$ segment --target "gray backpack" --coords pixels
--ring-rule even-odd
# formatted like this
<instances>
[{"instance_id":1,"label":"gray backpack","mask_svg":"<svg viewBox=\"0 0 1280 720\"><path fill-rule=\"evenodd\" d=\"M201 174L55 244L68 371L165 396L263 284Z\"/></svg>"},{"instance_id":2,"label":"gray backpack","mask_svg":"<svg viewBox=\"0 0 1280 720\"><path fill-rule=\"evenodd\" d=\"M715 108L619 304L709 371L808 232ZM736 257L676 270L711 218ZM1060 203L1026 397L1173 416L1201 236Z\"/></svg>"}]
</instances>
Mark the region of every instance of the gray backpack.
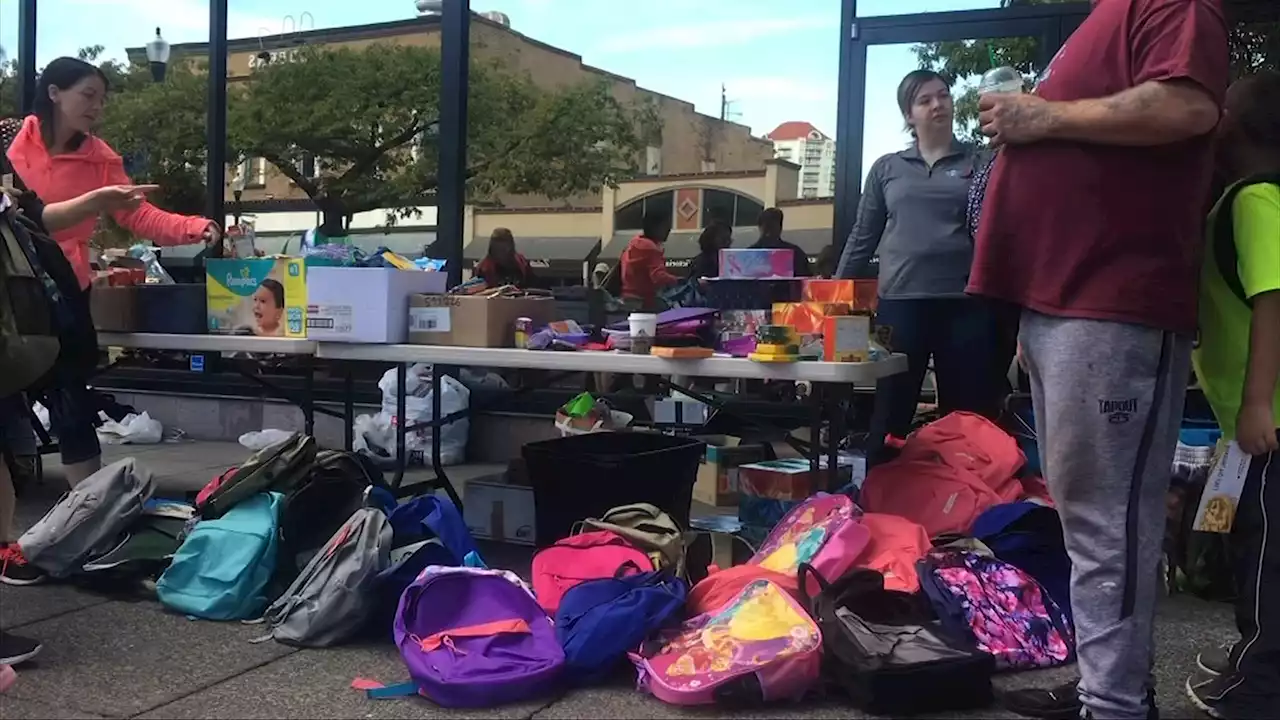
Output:
<instances>
[{"instance_id":1,"label":"gray backpack","mask_svg":"<svg viewBox=\"0 0 1280 720\"><path fill-rule=\"evenodd\" d=\"M144 506L152 497L154 484L151 473L138 465L133 458L126 458L101 469L72 489L38 522L19 538L19 546L30 563L56 578L66 577L79 570L87 560L111 550L125 530L143 513Z\"/></svg>"},{"instance_id":2,"label":"gray backpack","mask_svg":"<svg viewBox=\"0 0 1280 720\"><path fill-rule=\"evenodd\" d=\"M373 585L378 574L389 566L393 532L386 515L379 509L364 508L356 511L304 568L302 573L266 611L264 621L271 629L269 637L287 645L316 648L333 646L350 639L364 628L372 610L374 600Z\"/></svg>"}]
</instances>

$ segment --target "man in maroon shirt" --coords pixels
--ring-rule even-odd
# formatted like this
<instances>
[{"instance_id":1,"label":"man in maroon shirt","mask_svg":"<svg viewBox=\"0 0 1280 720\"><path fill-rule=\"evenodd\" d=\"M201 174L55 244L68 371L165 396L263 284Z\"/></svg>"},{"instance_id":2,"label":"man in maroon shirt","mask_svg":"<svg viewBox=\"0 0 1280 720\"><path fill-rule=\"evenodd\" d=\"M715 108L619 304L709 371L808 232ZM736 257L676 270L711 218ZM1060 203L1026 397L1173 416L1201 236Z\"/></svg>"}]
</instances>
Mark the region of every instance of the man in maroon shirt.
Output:
<instances>
[{"instance_id":1,"label":"man in maroon shirt","mask_svg":"<svg viewBox=\"0 0 1280 720\"><path fill-rule=\"evenodd\" d=\"M1078 717L1083 705L1088 717L1123 720L1157 717L1151 680L1154 618L1170 468L1190 372L1205 202L1212 172L1211 140L1229 78L1227 32L1219 0L1095 0L1093 11L1045 70L1035 94L986 96L981 102L981 128L1001 150L988 185L968 291L1021 305L1021 358L1030 375L1046 479L1062 517L1067 549L1072 560L1071 601L1077 634L1080 683L1058 689L1009 693L1003 698L1011 710L1035 717Z\"/></svg>"}]
</instances>

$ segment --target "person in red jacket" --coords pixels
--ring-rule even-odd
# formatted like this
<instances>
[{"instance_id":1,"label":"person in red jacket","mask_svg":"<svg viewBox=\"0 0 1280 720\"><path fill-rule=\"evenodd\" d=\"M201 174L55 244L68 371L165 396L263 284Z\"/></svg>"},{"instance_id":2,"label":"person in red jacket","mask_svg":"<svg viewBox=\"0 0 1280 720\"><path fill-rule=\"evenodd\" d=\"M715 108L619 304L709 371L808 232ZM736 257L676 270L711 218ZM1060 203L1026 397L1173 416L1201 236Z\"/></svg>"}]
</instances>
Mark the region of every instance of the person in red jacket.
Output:
<instances>
[{"instance_id":1,"label":"person in red jacket","mask_svg":"<svg viewBox=\"0 0 1280 720\"><path fill-rule=\"evenodd\" d=\"M680 282L679 278L667 270L663 247L671 231L671 222L667 217L648 213L642 221L642 232L629 242L620 259L622 287L621 294L624 300L638 301L642 310L656 310L658 305L657 292Z\"/></svg>"},{"instance_id":2,"label":"person in red jacket","mask_svg":"<svg viewBox=\"0 0 1280 720\"><path fill-rule=\"evenodd\" d=\"M488 289L508 285L513 285L520 288L535 287L536 279L529 261L516 250L513 232L507 228L497 228L492 232L486 257L476 266L474 274L484 280Z\"/></svg>"}]
</instances>

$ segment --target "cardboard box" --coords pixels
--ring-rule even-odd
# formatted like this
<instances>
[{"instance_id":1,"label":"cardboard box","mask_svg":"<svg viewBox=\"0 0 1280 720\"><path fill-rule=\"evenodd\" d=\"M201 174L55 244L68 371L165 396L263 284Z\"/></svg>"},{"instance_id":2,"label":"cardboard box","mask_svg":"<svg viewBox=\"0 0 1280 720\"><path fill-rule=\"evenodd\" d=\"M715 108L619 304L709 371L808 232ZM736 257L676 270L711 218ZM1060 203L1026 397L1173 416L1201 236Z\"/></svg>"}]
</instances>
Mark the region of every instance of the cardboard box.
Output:
<instances>
[{"instance_id":1,"label":"cardboard box","mask_svg":"<svg viewBox=\"0 0 1280 720\"><path fill-rule=\"evenodd\" d=\"M719 278L730 279L792 278L794 274L794 251L787 249L751 248L747 249L722 249L719 256L720 264Z\"/></svg>"},{"instance_id":2,"label":"cardboard box","mask_svg":"<svg viewBox=\"0 0 1280 720\"><path fill-rule=\"evenodd\" d=\"M447 273L391 268L322 267L312 266L307 268L306 289L307 293L306 324L308 338L319 341L362 343L404 343L408 336L409 298L416 294L441 294L447 291Z\"/></svg>"},{"instance_id":3,"label":"cardboard box","mask_svg":"<svg viewBox=\"0 0 1280 720\"><path fill-rule=\"evenodd\" d=\"M140 327L139 288L132 286L121 286L115 287L103 285L95 285L90 293L90 305L91 315L95 328L101 332L138 332Z\"/></svg>"},{"instance_id":4,"label":"cardboard box","mask_svg":"<svg viewBox=\"0 0 1280 720\"><path fill-rule=\"evenodd\" d=\"M693 499L702 503L720 507L737 505L738 499L739 466L760 461L767 457L767 449L761 444L740 445L740 439L729 436L701 437L707 444L706 453L699 468L693 492Z\"/></svg>"},{"instance_id":5,"label":"cardboard box","mask_svg":"<svg viewBox=\"0 0 1280 720\"><path fill-rule=\"evenodd\" d=\"M206 288L208 332L212 334L252 335L297 338L306 337L305 315L307 302L306 271L305 261L300 258L256 258L252 259L210 259L206 261Z\"/></svg>"},{"instance_id":6,"label":"cardboard box","mask_svg":"<svg viewBox=\"0 0 1280 720\"><path fill-rule=\"evenodd\" d=\"M830 362L864 362L869 359L870 353L871 319L867 316L845 316L843 317L828 317L824 319L823 340L823 360Z\"/></svg>"},{"instance_id":7,"label":"cardboard box","mask_svg":"<svg viewBox=\"0 0 1280 720\"><path fill-rule=\"evenodd\" d=\"M819 463L820 469L816 473L811 470L809 460L802 458L781 459L743 465L739 469L739 490L741 494L755 497L789 501L802 501L820 491L827 490L827 458L823 457ZM839 485L843 486L850 481L853 462L853 458L841 457L839 461Z\"/></svg>"},{"instance_id":8,"label":"cardboard box","mask_svg":"<svg viewBox=\"0 0 1280 720\"><path fill-rule=\"evenodd\" d=\"M850 304L819 302L802 302L798 303L774 303L772 311L772 324L793 326L797 334L820 334L824 332L824 322L828 317L848 315L852 312Z\"/></svg>"},{"instance_id":9,"label":"cardboard box","mask_svg":"<svg viewBox=\"0 0 1280 720\"><path fill-rule=\"evenodd\" d=\"M446 295L415 295L410 298L409 344L473 347L508 348L514 347L514 323L517 318L526 317L532 319L535 328L546 325L555 318L556 304L554 298L540 297L523 297L519 298Z\"/></svg>"},{"instance_id":10,"label":"cardboard box","mask_svg":"<svg viewBox=\"0 0 1280 720\"><path fill-rule=\"evenodd\" d=\"M534 546L536 539L535 510L533 489L529 487L493 482L468 481L464 490L464 519L472 536L476 538L529 546Z\"/></svg>"}]
</instances>

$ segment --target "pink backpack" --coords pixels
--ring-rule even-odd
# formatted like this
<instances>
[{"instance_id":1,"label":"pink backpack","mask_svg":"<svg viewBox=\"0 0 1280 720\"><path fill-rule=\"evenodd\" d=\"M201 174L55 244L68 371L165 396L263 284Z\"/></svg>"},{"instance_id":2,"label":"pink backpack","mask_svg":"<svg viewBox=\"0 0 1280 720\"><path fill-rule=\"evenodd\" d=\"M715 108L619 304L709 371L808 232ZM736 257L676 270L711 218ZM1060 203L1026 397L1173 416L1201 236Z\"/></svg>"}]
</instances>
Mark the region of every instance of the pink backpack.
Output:
<instances>
[{"instance_id":1,"label":"pink backpack","mask_svg":"<svg viewBox=\"0 0 1280 720\"><path fill-rule=\"evenodd\" d=\"M819 683L822 641L821 631L804 608L790 593L766 578L749 582L741 591L715 610L694 616L676 628L662 632L629 656L639 672L638 687L664 702L675 705L704 705L717 704L756 707L763 703L784 700L799 700Z\"/></svg>"},{"instance_id":2,"label":"pink backpack","mask_svg":"<svg viewBox=\"0 0 1280 720\"><path fill-rule=\"evenodd\" d=\"M564 593L585 581L618 577L643 572L650 572L655 569L649 556L619 535L609 531L593 531L568 537L536 553L533 558L531 571L532 587L538 603L550 615L554 616Z\"/></svg>"},{"instance_id":3,"label":"pink backpack","mask_svg":"<svg viewBox=\"0 0 1280 720\"><path fill-rule=\"evenodd\" d=\"M905 517L923 526L930 537L951 533L965 533L981 512L994 505L1016 501L1022 494L1022 485L1014 475L1027 461L1014 438L988 420L976 414L957 411L923 427L908 437L897 457L870 470L861 491L860 500L865 511Z\"/></svg>"},{"instance_id":4,"label":"pink backpack","mask_svg":"<svg viewBox=\"0 0 1280 720\"><path fill-rule=\"evenodd\" d=\"M799 594L798 567L806 563L820 569L824 577L839 577L852 567L870 539L870 533L861 523L861 511L847 495L818 494L795 507L782 518L746 564L712 573L693 586L688 597L688 610L694 614L710 611L741 592L750 583L759 579L768 579L793 595ZM811 581L807 589L812 595L821 590Z\"/></svg>"}]
</instances>

